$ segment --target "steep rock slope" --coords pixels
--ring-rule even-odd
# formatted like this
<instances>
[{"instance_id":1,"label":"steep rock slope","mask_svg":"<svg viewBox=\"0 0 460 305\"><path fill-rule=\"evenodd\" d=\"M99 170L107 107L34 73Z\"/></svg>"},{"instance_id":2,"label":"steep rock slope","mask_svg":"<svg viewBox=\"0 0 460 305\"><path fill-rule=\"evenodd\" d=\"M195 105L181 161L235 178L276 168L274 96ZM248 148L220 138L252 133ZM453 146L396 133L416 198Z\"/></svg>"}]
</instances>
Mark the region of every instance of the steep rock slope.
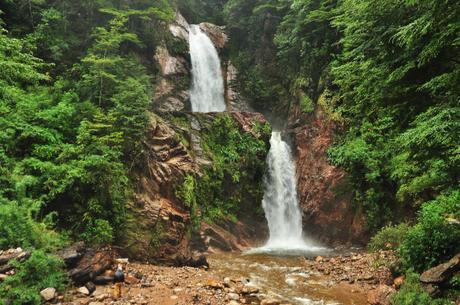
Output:
<instances>
[{"instance_id":1,"label":"steep rock slope","mask_svg":"<svg viewBox=\"0 0 460 305\"><path fill-rule=\"evenodd\" d=\"M297 112L291 119L297 118L296 122L291 124L290 132L293 138L296 153L299 201L303 214L304 231L310 236L330 245L336 245L345 243L358 244L364 244L368 238L365 228L365 219L362 211L356 209L352 202L353 196L352 189L347 180L347 174L341 169L330 164L327 157L327 150L331 146L337 129L335 124L320 106L311 114L304 114Z\"/></svg>"},{"instance_id":2,"label":"steep rock slope","mask_svg":"<svg viewBox=\"0 0 460 305\"><path fill-rule=\"evenodd\" d=\"M224 175L221 181L226 197L240 196L240 209L235 218L228 214L214 222L207 221L200 214L208 202L198 202L198 213L180 196L179 191L187 177L196 177L197 184L205 171L213 171L218 165L212 156L217 153L204 140L213 132L217 122L226 118L237 128L237 132L263 144L264 148L254 161L264 165L268 144L269 135L267 127L263 130L258 126L265 126L265 119L258 113L233 113L199 114L176 112L165 113L151 114L144 144L143 166L136 170L135 180L137 187L135 198L129 207L125 237L118 242L127 256L140 260L146 260L172 264L179 263L185 257L190 257L194 251L205 252L240 250L253 245L266 236L266 226L263 216L260 212L260 197L263 192L262 178L263 173L242 177L236 183L230 176ZM245 186L249 186L256 196L241 196L237 193ZM248 162L235 161L234 167L241 167L242 171L251 172L254 168L248 168ZM195 219L199 219L199 228L195 228ZM208 200L213 200L212 195Z\"/></svg>"}]
</instances>

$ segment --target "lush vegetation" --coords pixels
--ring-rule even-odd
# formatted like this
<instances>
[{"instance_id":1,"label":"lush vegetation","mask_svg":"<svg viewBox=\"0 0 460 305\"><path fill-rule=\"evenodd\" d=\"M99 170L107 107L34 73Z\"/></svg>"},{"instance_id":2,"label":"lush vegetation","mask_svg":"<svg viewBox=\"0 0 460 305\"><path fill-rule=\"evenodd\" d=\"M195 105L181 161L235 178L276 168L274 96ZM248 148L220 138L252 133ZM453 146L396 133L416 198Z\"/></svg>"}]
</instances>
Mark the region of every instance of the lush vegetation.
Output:
<instances>
[{"instance_id":1,"label":"lush vegetation","mask_svg":"<svg viewBox=\"0 0 460 305\"><path fill-rule=\"evenodd\" d=\"M42 304L42 298L38 292L49 287L54 287L59 290L64 289L68 282L67 275L63 270L63 262L57 258L46 254L40 250L34 252L30 258L23 263L12 263L16 268L16 272L13 276L7 277L0 287L0 304L10 304L15 305L30 304L37 305ZM9 299L12 303L6 302Z\"/></svg>"},{"instance_id":2,"label":"lush vegetation","mask_svg":"<svg viewBox=\"0 0 460 305\"><path fill-rule=\"evenodd\" d=\"M202 138L205 158L211 161L212 165L208 167L204 167L201 174L197 176L187 176L177 192L178 196L183 199L184 203L190 209L192 218L192 229L198 229L202 220L211 223L229 220L236 220L238 216L246 214L255 214L260 209L263 193L263 176L265 172L265 157L268 151L268 141L271 127L267 124L261 125L256 123L252 128L254 135L248 132L242 133L233 118L229 115L221 115L214 119L202 134Z\"/></svg>"},{"instance_id":3,"label":"lush vegetation","mask_svg":"<svg viewBox=\"0 0 460 305\"><path fill-rule=\"evenodd\" d=\"M445 261L460 251L460 40L460 6L457 0L177 0L90 1L50 0L6 1L0 4L0 248L19 247L37 250L29 261L48 272L44 278L27 280L24 275L34 267L26 262L18 267L18 273L0 286L0 298L15 298L21 290L27 291L17 303L38 303L36 289L52 282L58 289L65 280L59 273L61 266L49 253L72 239L82 239L94 244L113 242L123 229L126 203L132 195L130 172L142 158L141 140L147 120L146 112L152 97L151 81L157 74L152 55L159 44L166 44L172 53L183 51L185 46L168 40L166 27L177 6L191 22L212 21L226 25L231 41L225 54L239 69L239 88L255 108L282 122L295 113L301 121L321 106L341 131L328 154L331 162L349 172L355 202L366 214L368 231L375 233L382 229L372 240L370 249L395 249L399 254L403 267L408 273L408 281L395 298L395 304L433 304L416 283L417 273ZM261 202L260 184L264 166L260 156L266 153L266 144L239 132L230 117L223 116L207 127L203 142L205 157L212 161L212 166L203 170L200 176L187 176L177 193L189 207L196 227L201 220L216 222L237 216L242 202ZM267 133L266 127L256 126L254 132ZM458 277L452 282L458 287Z\"/></svg>"},{"instance_id":4,"label":"lush vegetation","mask_svg":"<svg viewBox=\"0 0 460 305\"><path fill-rule=\"evenodd\" d=\"M0 285L0 300L14 300L13 304L37 304L41 303L39 290L51 286L61 290L65 281L61 262L48 254L72 239L81 239L94 244L103 244L113 241L122 230L125 205L130 196L129 169L135 164L141 151L140 145L147 119L146 109L151 98L151 77L157 72L141 61L162 39L161 25L173 18L173 8L165 1L136 1L126 4L116 1L3 1L0 5L0 153L0 248L21 247L34 251L31 258L17 266L17 272ZM152 26L158 27L158 31L151 31Z\"/></svg>"},{"instance_id":5,"label":"lush vegetation","mask_svg":"<svg viewBox=\"0 0 460 305\"><path fill-rule=\"evenodd\" d=\"M306 116L321 106L342 131L329 153L330 162L348 171L353 188L355 204L360 205L366 213L368 231L375 233L385 227L373 240L370 247L374 249L388 248L397 250L406 270L413 269L419 272L445 261L460 251L458 201L460 154L460 61L460 6L457 1L415 0L296 0L292 1L260 0L228 0L224 9L226 25L232 36L230 56L241 72L240 82L243 92L258 110L271 112L275 109L297 109L301 111L285 113ZM398 299L401 304L409 304L403 295ZM405 223L396 227L386 227L392 223ZM416 287L408 285L405 291Z\"/></svg>"}]
</instances>

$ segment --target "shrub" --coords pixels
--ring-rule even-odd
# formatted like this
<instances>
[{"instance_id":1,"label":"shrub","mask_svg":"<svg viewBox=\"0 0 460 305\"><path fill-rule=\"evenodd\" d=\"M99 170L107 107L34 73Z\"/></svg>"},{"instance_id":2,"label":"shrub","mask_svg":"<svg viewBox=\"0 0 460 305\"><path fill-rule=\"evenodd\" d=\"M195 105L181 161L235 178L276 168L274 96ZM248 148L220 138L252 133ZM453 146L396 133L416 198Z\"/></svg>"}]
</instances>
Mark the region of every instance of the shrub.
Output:
<instances>
[{"instance_id":1,"label":"shrub","mask_svg":"<svg viewBox=\"0 0 460 305\"><path fill-rule=\"evenodd\" d=\"M403 242L407 235L409 229L409 225L405 223L400 224L395 226L390 225L383 228L374 236L372 238L368 246L370 250L374 251L381 250L394 250L398 249Z\"/></svg>"},{"instance_id":2,"label":"shrub","mask_svg":"<svg viewBox=\"0 0 460 305\"><path fill-rule=\"evenodd\" d=\"M460 251L460 226L454 222L450 223L449 219L459 220L460 216L460 191L452 191L439 196L436 200L428 202L423 205L418 217L418 223L408 231L407 236L400 249L400 254L406 268L413 268L417 271L422 271L441 263L449 259Z\"/></svg>"},{"instance_id":3,"label":"shrub","mask_svg":"<svg viewBox=\"0 0 460 305\"><path fill-rule=\"evenodd\" d=\"M449 304L446 300L438 299L432 299L426 291L421 287L418 274L411 272L409 272L404 283L401 288L393 297L391 303L393 305L440 305Z\"/></svg>"},{"instance_id":4,"label":"shrub","mask_svg":"<svg viewBox=\"0 0 460 305\"><path fill-rule=\"evenodd\" d=\"M91 244L100 245L107 244L113 241L114 236L113 229L111 225L107 220L98 219L88 221L85 231L81 234L81 238Z\"/></svg>"},{"instance_id":5,"label":"shrub","mask_svg":"<svg viewBox=\"0 0 460 305\"><path fill-rule=\"evenodd\" d=\"M4 249L7 248L19 247L26 248L43 248L47 250L55 249L64 243L63 237L51 230L49 230L45 224L36 221L30 216L31 210L12 201L0 200L0 248Z\"/></svg>"},{"instance_id":6,"label":"shrub","mask_svg":"<svg viewBox=\"0 0 460 305\"><path fill-rule=\"evenodd\" d=\"M12 262L16 269L16 273L12 276L8 277L0 286L0 295L1 299L0 304L23 305L23 304L34 305L38 305L42 303L40 291L48 287L52 287L62 291L66 287L67 281L67 276L64 270L64 263L59 259L53 256L48 255L41 251L35 251L28 260L22 263L16 262Z\"/></svg>"},{"instance_id":7,"label":"shrub","mask_svg":"<svg viewBox=\"0 0 460 305\"><path fill-rule=\"evenodd\" d=\"M302 112L307 114L310 113L314 112L315 108L315 104L314 103L309 96L305 95L300 98L300 107Z\"/></svg>"}]
</instances>

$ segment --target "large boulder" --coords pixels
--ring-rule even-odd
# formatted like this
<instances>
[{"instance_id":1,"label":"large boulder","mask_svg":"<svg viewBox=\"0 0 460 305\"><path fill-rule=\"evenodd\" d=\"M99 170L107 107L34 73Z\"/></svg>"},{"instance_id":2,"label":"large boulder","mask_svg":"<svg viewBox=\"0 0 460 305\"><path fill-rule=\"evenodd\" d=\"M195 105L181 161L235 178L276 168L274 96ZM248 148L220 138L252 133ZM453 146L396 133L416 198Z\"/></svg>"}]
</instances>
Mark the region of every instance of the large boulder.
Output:
<instances>
[{"instance_id":1,"label":"large boulder","mask_svg":"<svg viewBox=\"0 0 460 305\"><path fill-rule=\"evenodd\" d=\"M97 251L89 249L83 256L74 268L70 269L68 273L70 278L77 284L85 284L89 281L93 280L97 276L103 273L112 266L113 262L113 255L109 250Z\"/></svg>"},{"instance_id":2,"label":"large boulder","mask_svg":"<svg viewBox=\"0 0 460 305\"><path fill-rule=\"evenodd\" d=\"M422 273L420 277L420 281L425 284L441 284L447 282L452 276L456 272L460 270L460 252L452 258L452 259L445 263L439 265L435 267L429 269Z\"/></svg>"}]
</instances>

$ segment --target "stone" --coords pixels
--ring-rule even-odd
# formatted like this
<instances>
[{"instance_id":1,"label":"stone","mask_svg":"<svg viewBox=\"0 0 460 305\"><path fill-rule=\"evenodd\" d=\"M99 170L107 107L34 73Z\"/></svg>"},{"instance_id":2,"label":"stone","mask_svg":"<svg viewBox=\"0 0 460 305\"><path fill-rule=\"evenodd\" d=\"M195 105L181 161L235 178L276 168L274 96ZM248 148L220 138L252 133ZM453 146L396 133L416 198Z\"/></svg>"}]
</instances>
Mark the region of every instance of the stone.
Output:
<instances>
[{"instance_id":1,"label":"stone","mask_svg":"<svg viewBox=\"0 0 460 305\"><path fill-rule=\"evenodd\" d=\"M445 282L449 280L455 272L460 270L460 252L452 258L452 259L445 263L439 265L435 267L429 269L422 273L420 277L420 281L425 284L440 284Z\"/></svg>"},{"instance_id":2,"label":"stone","mask_svg":"<svg viewBox=\"0 0 460 305\"><path fill-rule=\"evenodd\" d=\"M230 300L239 300L239 295L236 293L228 293L227 295Z\"/></svg>"},{"instance_id":3,"label":"stone","mask_svg":"<svg viewBox=\"0 0 460 305\"><path fill-rule=\"evenodd\" d=\"M0 282L2 282L9 276L7 274L0 274Z\"/></svg>"},{"instance_id":4,"label":"stone","mask_svg":"<svg viewBox=\"0 0 460 305\"><path fill-rule=\"evenodd\" d=\"M196 252L187 256L183 255L179 255L176 259L176 266L187 266L191 267L198 268L202 267L209 268L209 263L208 263L205 255L201 253Z\"/></svg>"},{"instance_id":5,"label":"stone","mask_svg":"<svg viewBox=\"0 0 460 305\"><path fill-rule=\"evenodd\" d=\"M440 290L438 286L431 284L422 284L423 289L427 292L430 296L435 297L439 295L441 291Z\"/></svg>"},{"instance_id":6,"label":"stone","mask_svg":"<svg viewBox=\"0 0 460 305\"><path fill-rule=\"evenodd\" d=\"M241 291L242 294L255 294L259 293L259 289L256 287L250 286L246 286L248 287L244 287Z\"/></svg>"},{"instance_id":7,"label":"stone","mask_svg":"<svg viewBox=\"0 0 460 305\"><path fill-rule=\"evenodd\" d=\"M230 286L232 282L230 278L229 277L225 277L223 280L223 282L226 287L230 287Z\"/></svg>"},{"instance_id":8,"label":"stone","mask_svg":"<svg viewBox=\"0 0 460 305\"><path fill-rule=\"evenodd\" d=\"M231 300L228 304L229 305L240 305L240 303L239 302L235 300Z\"/></svg>"},{"instance_id":9,"label":"stone","mask_svg":"<svg viewBox=\"0 0 460 305\"><path fill-rule=\"evenodd\" d=\"M260 302L260 305L279 305L282 303L278 300L274 299L265 299Z\"/></svg>"},{"instance_id":10,"label":"stone","mask_svg":"<svg viewBox=\"0 0 460 305\"><path fill-rule=\"evenodd\" d=\"M394 279L393 283L393 287L397 289L399 289L402 285L404 283L405 277L406 276L402 275Z\"/></svg>"},{"instance_id":11,"label":"stone","mask_svg":"<svg viewBox=\"0 0 460 305\"><path fill-rule=\"evenodd\" d=\"M104 305L104 303L97 301L95 302L91 302L87 305Z\"/></svg>"},{"instance_id":12,"label":"stone","mask_svg":"<svg viewBox=\"0 0 460 305\"><path fill-rule=\"evenodd\" d=\"M79 302L80 305L89 305L91 301L89 298L84 298L86 299L81 299Z\"/></svg>"},{"instance_id":13,"label":"stone","mask_svg":"<svg viewBox=\"0 0 460 305\"><path fill-rule=\"evenodd\" d=\"M46 301L50 301L54 299L56 296L56 289L51 287L44 289L41 291L40 292L41 297Z\"/></svg>"},{"instance_id":14,"label":"stone","mask_svg":"<svg viewBox=\"0 0 460 305\"><path fill-rule=\"evenodd\" d=\"M85 284L85 286L88 290L90 295L96 290L96 286L93 282L89 282Z\"/></svg>"},{"instance_id":15,"label":"stone","mask_svg":"<svg viewBox=\"0 0 460 305\"><path fill-rule=\"evenodd\" d=\"M90 295L90 291L84 286L80 287L77 290L78 293L82 295L88 296Z\"/></svg>"},{"instance_id":16,"label":"stone","mask_svg":"<svg viewBox=\"0 0 460 305\"><path fill-rule=\"evenodd\" d=\"M129 285L134 285L139 283L140 281L139 279L134 276L130 274L129 274L125 276L125 283Z\"/></svg>"},{"instance_id":17,"label":"stone","mask_svg":"<svg viewBox=\"0 0 460 305\"><path fill-rule=\"evenodd\" d=\"M319 263L323 262L324 258L321 256L317 256L315 259L316 262Z\"/></svg>"},{"instance_id":18,"label":"stone","mask_svg":"<svg viewBox=\"0 0 460 305\"><path fill-rule=\"evenodd\" d=\"M367 244L368 238L365 228L365 215L360 211L356 211L353 204L353 193L347 183L347 175L342 169L331 164L327 156L327 151L332 144L336 135L336 124L319 105L312 114L305 115L299 110L297 115L291 115L289 123L289 132L294 140L295 151L298 182L299 205L304 216L303 221L305 230L320 240L326 243L333 242L339 244L353 243L360 244ZM344 190L339 194L333 191L337 189ZM300 118L299 125L295 124ZM335 230L330 230L331 226Z\"/></svg>"},{"instance_id":19,"label":"stone","mask_svg":"<svg viewBox=\"0 0 460 305\"><path fill-rule=\"evenodd\" d=\"M224 287L224 286L221 282L214 280L210 279L212 280L209 280L206 284L206 286L214 289L223 289Z\"/></svg>"},{"instance_id":20,"label":"stone","mask_svg":"<svg viewBox=\"0 0 460 305\"><path fill-rule=\"evenodd\" d=\"M187 68L186 68L184 60L176 57L171 56L167 48L160 46L156 49L156 53L154 57L160 67L161 72L163 76L168 76L182 74L187 74L188 72Z\"/></svg>"},{"instance_id":21,"label":"stone","mask_svg":"<svg viewBox=\"0 0 460 305\"><path fill-rule=\"evenodd\" d=\"M78 262L77 266L69 271L68 273L71 279L77 284L83 284L93 279L97 276L103 273L112 266L113 263L112 254L106 251L97 252L93 251L87 251L83 256L83 258Z\"/></svg>"},{"instance_id":22,"label":"stone","mask_svg":"<svg viewBox=\"0 0 460 305\"><path fill-rule=\"evenodd\" d=\"M390 305L391 298L394 293L395 293L395 289L389 286L385 285L379 285L376 289L372 290L368 293L367 300L369 305Z\"/></svg>"},{"instance_id":23,"label":"stone","mask_svg":"<svg viewBox=\"0 0 460 305\"><path fill-rule=\"evenodd\" d=\"M95 295L95 300L98 301L103 301L109 298L110 297L109 294L104 293L96 296Z\"/></svg>"}]
</instances>

